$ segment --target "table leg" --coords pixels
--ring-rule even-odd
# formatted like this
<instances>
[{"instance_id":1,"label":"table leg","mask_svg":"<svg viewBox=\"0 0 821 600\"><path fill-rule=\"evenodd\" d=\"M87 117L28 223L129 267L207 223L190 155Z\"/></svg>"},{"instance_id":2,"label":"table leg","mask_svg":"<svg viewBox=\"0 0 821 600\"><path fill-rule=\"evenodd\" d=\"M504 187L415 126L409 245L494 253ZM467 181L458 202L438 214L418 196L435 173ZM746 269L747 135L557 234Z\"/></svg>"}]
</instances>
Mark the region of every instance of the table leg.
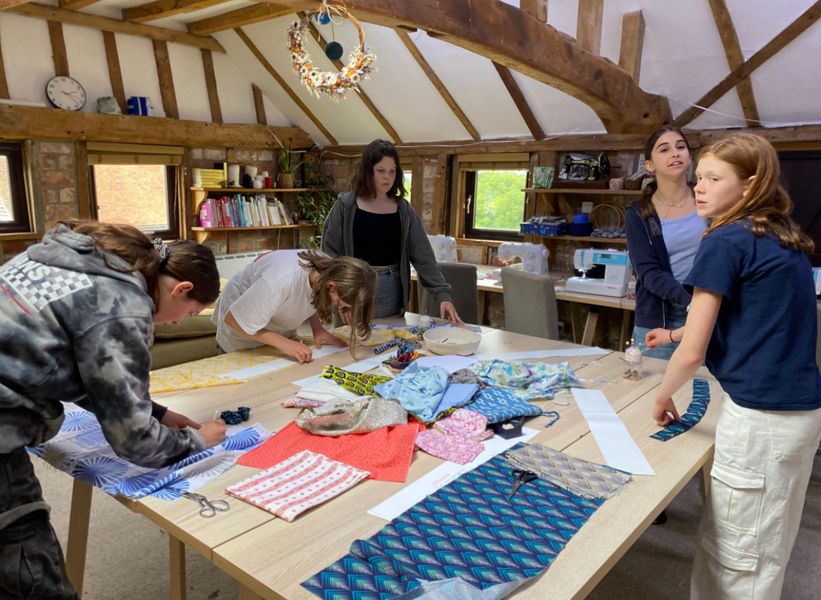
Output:
<instances>
[{"instance_id":1,"label":"table leg","mask_svg":"<svg viewBox=\"0 0 821 600\"><path fill-rule=\"evenodd\" d=\"M73 485L66 555L66 569L67 575L78 595L82 596L87 547L89 524L92 496L92 485L74 478Z\"/></svg>"},{"instance_id":2,"label":"table leg","mask_svg":"<svg viewBox=\"0 0 821 600\"><path fill-rule=\"evenodd\" d=\"M486 314L488 302L488 296L486 292L482 291L478 291L478 319L479 321L478 326L490 323Z\"/></svg>"},{"instance_id":3,"label":"table leg","mask_svg":"<svg viewBox=\"0 0 821 600\"><path fill-rule=\"evenodd\" d=\"M594 338L599 312L599 307L591 305L588 310L587 318L585 324L582 336L581 344L587 346L592 345Z\"/></svg>"},{"instance_id":4,"label":"table leg","mask_svg":"<svg viewBox=\"0 0 821 600\"><path fill-rule=\"evenodd\" d=\"M170 597L174 600L186 600L186 595L185 551L185 545L173 536L169 534L169 568L170 590Z\"/></svg>"},{"instance_id":5,"label":"table leg","mask_svg":"<svg viewBox=\"0 0 821 600\"><path fill-rule=\"evenodd\" d=\"M254 592L248 588L241 584L240 583L238 596L238 600L262 600L262 597L258 595Z\"/></svg>"},{"instance_id":6,"label":"table leg","mask_svg":"<svg viewBox=\"0 0 821 600\"><path fill-rule=\"evenodd\" d=\"M630 323L632 310L622 309L622 318L620 328L620 336L618 350L623 352L625 349L625 345L631 333Z\"/></svg>"}]
</instances>

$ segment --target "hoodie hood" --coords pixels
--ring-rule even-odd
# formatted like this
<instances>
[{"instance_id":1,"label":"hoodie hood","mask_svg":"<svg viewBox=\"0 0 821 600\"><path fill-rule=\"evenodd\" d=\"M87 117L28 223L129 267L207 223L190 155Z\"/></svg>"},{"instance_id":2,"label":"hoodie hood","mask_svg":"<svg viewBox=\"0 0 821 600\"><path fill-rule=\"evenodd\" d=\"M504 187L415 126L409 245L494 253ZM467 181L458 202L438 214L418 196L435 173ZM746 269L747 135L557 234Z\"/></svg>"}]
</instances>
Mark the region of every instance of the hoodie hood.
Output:
<instances>
[{"instance_id":1,"label":"hoodie hood","mask_svg":"<svg viewBox=\"0 0 821 600\"><path fill-rule=\"evenodd\" d=\"M120 272L132 268L129 263L115 254L100 252L93 237L76 232L62 224L45 235L41 243L32 246L27 249L27 255L30 260L47 265L94 275L99 275L119 280L138 286L143 292L147 292L147 285L143 276L137 272Z\"/></svg>"}]
</instances>

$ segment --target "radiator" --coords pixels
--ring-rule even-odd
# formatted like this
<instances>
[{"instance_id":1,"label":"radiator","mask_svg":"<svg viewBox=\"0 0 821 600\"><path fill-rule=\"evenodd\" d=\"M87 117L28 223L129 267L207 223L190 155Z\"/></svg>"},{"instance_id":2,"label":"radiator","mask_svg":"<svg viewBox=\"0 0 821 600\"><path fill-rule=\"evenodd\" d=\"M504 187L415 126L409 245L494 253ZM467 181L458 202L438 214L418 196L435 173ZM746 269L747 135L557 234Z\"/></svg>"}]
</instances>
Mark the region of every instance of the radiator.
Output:
<instances>
[{"instance_id":1,"label":"radiator","mask_svg":"<svg viewBox=\"0 0 821 600\"><path fill-rule=\"evenodd\" d=\"M217 267L221 278L230 279L233 275L242 270L264 251L258 251L254 252L219 255L215 256Z\"/></svg>"}]
</instances>

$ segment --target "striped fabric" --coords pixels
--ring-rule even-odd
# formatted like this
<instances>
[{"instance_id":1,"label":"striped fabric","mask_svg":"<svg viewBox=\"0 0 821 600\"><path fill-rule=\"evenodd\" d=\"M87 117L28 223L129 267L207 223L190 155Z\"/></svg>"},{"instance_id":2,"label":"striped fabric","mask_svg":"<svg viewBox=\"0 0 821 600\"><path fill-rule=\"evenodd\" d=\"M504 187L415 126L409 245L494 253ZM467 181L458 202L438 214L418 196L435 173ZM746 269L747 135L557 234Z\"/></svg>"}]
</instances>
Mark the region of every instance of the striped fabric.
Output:
<instances>
[{"instance_id":1,"label":"striped fabric","mask_svg":"<svg viewBox=\"0 0 821 600\"><path fill-rule=\"evenodd\" d=\"M306 450L298 453L274 466L225 489L229 494L274 514L289 522L306 510L322 503L344 492L369 475L367 471L361 470Z\"/></svg>"}]
</instances>

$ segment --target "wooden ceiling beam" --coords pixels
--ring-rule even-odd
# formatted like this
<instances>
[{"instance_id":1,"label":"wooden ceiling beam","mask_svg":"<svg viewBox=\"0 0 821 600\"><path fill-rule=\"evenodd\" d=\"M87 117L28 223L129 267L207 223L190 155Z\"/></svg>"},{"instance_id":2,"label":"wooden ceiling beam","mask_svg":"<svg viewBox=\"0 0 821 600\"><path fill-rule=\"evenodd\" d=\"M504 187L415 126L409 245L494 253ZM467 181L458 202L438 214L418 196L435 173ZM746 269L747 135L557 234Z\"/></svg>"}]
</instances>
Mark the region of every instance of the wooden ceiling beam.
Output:
<instances>
[{"instance_id":1,"label":"wooden ceiling beam","mask_svg":"<svg viewBox=\"0 0 821 600\"><path fill-rule=\"evenodd\" d=\"M609 132L649 131L672 118L668 101L664 97L646 93L620 68L609 60L587 53L570 37L540 22L516 7L497 0L419 0L414 2L394 0L346 0L346 7L361 20L385 26L421 29L450 43L485 57L508 68L556 88L582 101L593 109ZM276 4L298 11L315 8L316 0L276 0Z\"/></svg>"},{"instance_id":2,"label":"wooden ceiling beam","mask_svg":"<svg viewBox=\"0 0 821 600\"><path fill-rule=\"evenodd\" d=\"M218 52L225 53L225 50L215 39L155 26L126 22L97 15L78 12L61 8L34 3L26 3L10 9L8 11L30 17L65 23L107 31L143 37L160 41L171 42L203 48Z\"/></svg>"},{"instance_id":3,"label":"wooden ceiling beam","mask_svg":"<svg viewBox=\"0 0 821 600\"><path fill-rule=\"evenodd\" d=\"M689 123L742 81L750 76L754 71L810 27L821 17L821 0L817 0L815 3L740 66L734 69L720 82L699 99L688 109L682 112L675 120L675 124L680 127Z\"/></svg>"},{"instance_id":4,"label":"wooden ceiling beam","mask_svg":"<svg viewBox=\"0 0 821 600\"><path fill-rule=\"evenodd\" d=\"M595 55L599 55L601 45L603 14L603 4L604 0L579 0L578 4L577 21L577 31L576 40L580 47Z\"/></svg>"},{"instance_id":5,"label":"wooden ceiling beam","mask_svg":"<svg viewBox=\"0 0 821 600\"><path fill-rule=\"evenodd\" d=\"M645 32L645 22L641 10L624 14L622 20L621 40L619 60L619 66L627 72L637 84L640 80L640 73L643 49L643 45Z\"/></svg>"},{"instance_id":6,"label":"wooden ceiling beam","mask_svg":"<svg viewBox=\"0 0 821 600\"><path fill-rule=\"evenodd\" d=\"M738 68L745 62L735 27L725 0L708 0L721 40L731 70ZM747 126L755 126L760 122L751 81L748 77L739 82L736 87L746 121Z\"/></svg>"},{"instance_id":7,"label":"wooden ceiling beam","mask_svg":"<svg viewBox=\"0 0 821 600\"><path fill-rule=\"evenodd\" d=\"M112 89L112 93L122 111L126 113L127 107L121 68L115 34L104 30L103 36L110 81Z\"/></svg>"},{"instance_id":8,"label":"wooden ceiling beam","mask_svg":"<svg viewBox=\"0 0 821 600\"><path fill-rule=\"evenodd\" d=\"M55 75L62 76L68 76L70 75L65 42L62 25L60 22L48 21L48 29L52 54Z\"/></svg>"},{"instance_id":9,"label":"wooden ceiling beam","mask_svg":"<svg viewBox=\"0 0 821 600\"><path fill-rule=\"evenodd\" d=\"M269 20L297 12L297 10L289 7L285 7L272 3L262 3L247 8L239 9L208 18L189 23L187 27L190 34L197 35L209 35L216 32L223 31Z\"/></svg>"},{"instance_id":10,"label":"wooden ceiling beam","mask_svg":"<svg viewBox=\"0 0 821 600\"><path fill-rule=\"evenodd\" d=\"M123 20L135 22L142 22L159 19L211 7L224 3L224 0L155 0L155 1L122 10Z\"/></svg>"},{"instance_id":11,"label":"wooden ceiling beam","mask_svg":"<svg viewBox=\"0 0 821 600\"><path fill-rule=\"evenodd\" d=\"M251 86L257 123L261 125L267 125L267 116L265 111L263 95L262 91L256 84L252 83Z\"/></svg>"},{"instance_id":12,"label":"wooden ceiling beam","mask_svg":"<svg viewBox=\"0 0 821 600\"><path fill-rule=\"evenodd\" d=\"M520 114L525 122L534 139L538 140L543 139L545 135L535 115L532 111L514 77L508 68L495 62L492 62Z\"/></svg>"},{"instance_id":13,"label":"wooden ceiling beam","mask_svg":"<svg viewBox=\"0 0 821 600\"><path fill-rule=\"evenodd\" d=\"M402 141L398 133L387 119L376 106L365 91L360 88L358 90L358 96L387 133L394 143L401 145ZM309 29L313 37L323 48L327 45L327 41L316 27L312 21L309 21ZM339 60L331 60L336 69L341 71L345 65ZM299 17L304 19L304 14L300 13Z\"/></svg>"},{"instance_id":14,"label":"wooden ceiling beam","mask_svg":"<svg viewBox=\"0 0 821 600\"><path fill-rule=\"evenodd\" d=\"M179 119L179 112L168 50L167 43L163 41L153 40L153 45L155 60L158 76L162 102L165 116L175 119Z\"/></svg>"},{"instance_id":15,"label":"wooden ceiling beam","mask_svg":"<svg viewBox=\"0 0 821 600\"><path fill-rule=\"evenodd\" d=\"M332 144L337 145L336 139L325 126L291 88L242 29L238 28L234 30L251 52L291 99Z\"/></svg>"},{"instance_id":16,"label":"wooden ceiling beam","mask_svg":"<svg viewBox=\"0 0 821 600\"><path fill-rule=\"evenodd\" d=\"M3 58L2 49L2 44L0 44L0 98L6 99L10 98L6 75L5 70L5 63Z\"/></svg>"},{"instance_id":17,"label":"wooden ceiling beam","mask_svg":"<svg viewBox=\"0 0 821 600\"><path fill-rule=\"evenodd\" d=\"M71 10L78 10L80 9L96 3L99 0L59 0L59 6L64 9Z\"/></svg>"},{"instance_id":18,"label":"wooden ceiling beam","mask_svg":"<svg viewBox=\"0 0 821 600\"><path fill-rule=\"evenodd\" d=\"M210 50L201 49L201 53L211 115L212 122L217 123L222 123L223 119L221 109L221 105L218 92L218 88L212 54Z\"/></svg>"},{"instance_id":19,"label":"wooden ceiling beam","mask_svg":"<svg viewBox=\"0 0 821 600\"><path fill-rule=\"evenodd\" d=\"M5 10L23 4L29 1L27 0L0 0L0 10Z\"/></svg>"},{"instance_id":20,"label":"wooden ceiling beam","mask_svg":"<svg viewBox=\"0 0 821 600\"><path fill-rule=\"evenodd\" d=\"M44 139L78 141L122 142L193 147L256 148L270 149L272 145L272 131L281 140L288 139L294 149L305 149L313 146L313 142L306 132L296 127L263 126L252 124L217 124L195 121L145 116L115 115L67 111L58 109L0 105L0 136L9 139Z\"/></svg>"},{"instance_id":21,"label":"wooden ceiling beam","mask_svg":"<svg viewBox=\"0 0 821 600\"><path fill-rule=\"evenodd\" d=\"M438 76L416 46L406 31L399 29L395 29L396 33L440 95L469 134L473 140L481 140L481 135L453 97L445 85Z\"/></svg>"},{"instance_id":22,"label":"wooden ceiling beam","mask_svg":"<svg viewBox=\"0 0 821 600\"><path fill-rule=\"evenodd\" d=\"M535 18L542 23L547 23L547 0L520 0L520 9L524 12Z\"/></svg>"}]
</instances>

